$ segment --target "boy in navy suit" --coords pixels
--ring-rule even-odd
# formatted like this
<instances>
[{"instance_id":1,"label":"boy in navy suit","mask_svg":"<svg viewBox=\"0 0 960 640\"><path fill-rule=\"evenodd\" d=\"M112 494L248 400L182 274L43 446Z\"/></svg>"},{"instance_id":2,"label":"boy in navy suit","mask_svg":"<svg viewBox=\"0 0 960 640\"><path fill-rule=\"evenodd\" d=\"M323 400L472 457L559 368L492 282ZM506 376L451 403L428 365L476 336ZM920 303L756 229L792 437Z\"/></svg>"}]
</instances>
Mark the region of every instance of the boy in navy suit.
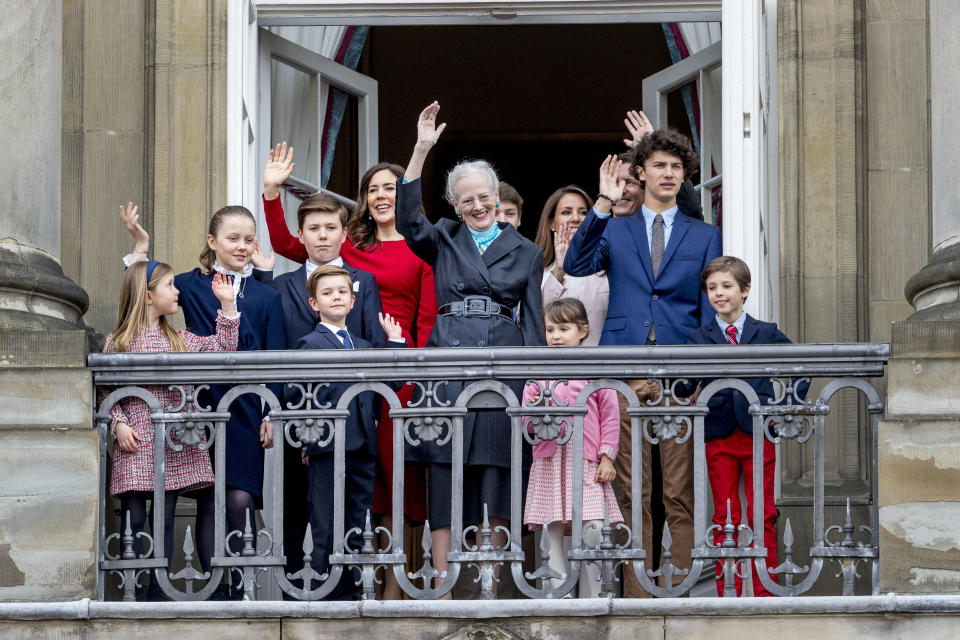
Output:
<instances>
[{"instance_id":1,"label":"boy in navy suit","mask_svg":"<svg viewBox=\"0 0 960 640\"><path fill-rule=\"evenodd\" d=\"M345 441L344 532L356 527L363 529L367 511L373 508L374 479L376 468L376 418L379 414L378 396L371 392L363 392L355 397L348 406L350 414L346 422ZM326 264L314 270L305 288L310 292L309 305L318 315L318 323L311 332L300 338L296 349L339 349L370 348L375 345L348 330L347 319L356 299L353 282L347 269ZM308 466L308 500L313 542L312 567L320 574L327 572L329 556L333 548L334 461L332 440L327 446L310 445L303 454ZM359 574L356 569L345 570L337 587L326 599L331 600L360 600ZM401 327L389 315L380 313L377 320L393 347L406 346ZM335 406L350 384L332 384L317 391L317 401ZM351 538L351 546L358 549L362 542L355 533Z\"/></svg>"},{"instance_id":2,"label":"boy in navy suit","mask_svg":"<svg viewBox=\"0 0 960 640\"><path fill-rule=\"evenodd\" d=\"M722 527L725 523L729 499L732 521L735 525L741 522L739 482L742 473L744 478L748 517L743 521L753 527L753 420L748 411L748 402L742 394L732 389L725 389L711 397L708 402L710 413L706 416L704 430L707 468L714 501L713 523ZM743 305L750 291L751 275L747 264L736 257L722 256L711 261L701 272L701 286L716 313L716 317L691 333L689 342L693 344L787 344L792 342L774 324L757 320L744 312ZM764 437L763 459L764 543L767 550L767 569L777 567L776 508L774 503L775 445ZM772 404L775 393L770 378L754 378L745 380L756 392L762 404ZM772 595L761 585L754 566L753 571L754 594L759 597ZM717 562L718 595L723 593L722 565ZM723 539L722 531L714 534L717 545ZM737 593L741 593L741 580L737 577ZM806 385L798 390L800 396L805 395Z\"/></svg>"}]
</instances>

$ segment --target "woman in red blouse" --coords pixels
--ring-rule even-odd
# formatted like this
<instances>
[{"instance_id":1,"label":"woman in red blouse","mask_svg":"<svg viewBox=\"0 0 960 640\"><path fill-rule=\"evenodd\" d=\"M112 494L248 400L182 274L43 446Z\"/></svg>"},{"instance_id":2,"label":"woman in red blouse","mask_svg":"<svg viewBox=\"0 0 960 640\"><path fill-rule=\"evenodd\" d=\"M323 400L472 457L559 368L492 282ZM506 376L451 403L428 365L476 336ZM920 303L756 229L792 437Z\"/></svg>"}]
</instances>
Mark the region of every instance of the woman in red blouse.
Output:
<instances>
[{"instance_id":1,"label":"woman in red blouse","mask_svg":"<svg viewBox=\"0 0 960 640\"><path fill-rule=\"evenodd\" d=\"M341 249L341 257L353 267L367 271L375 277L385 313L392 315L402 327L407 343L421 348L426 345L438 311L432 269L412 252L395 226L396 184L403 174L404 168L396 164L378 163L366 171L361 180L355 206L348 221L348 237ZM277 254L299 263L306 262L307 254L302 242L288 230L278 190L293 170L293 148L283 143L270 151L264 177L264 212L271 243ZM374 510L389 529L391 523L393 458L392 421L388 415L388 407L385 402L377 433L379 466L375 485ZM405 468L404 512L408 519L421 523L426 519L426 483L423 467L410 465ZM388 571L383 599L400 599L400 589ZM412 387L405 387L397 394L405 406L410 400Z\"/></svg>"}]
</instances>

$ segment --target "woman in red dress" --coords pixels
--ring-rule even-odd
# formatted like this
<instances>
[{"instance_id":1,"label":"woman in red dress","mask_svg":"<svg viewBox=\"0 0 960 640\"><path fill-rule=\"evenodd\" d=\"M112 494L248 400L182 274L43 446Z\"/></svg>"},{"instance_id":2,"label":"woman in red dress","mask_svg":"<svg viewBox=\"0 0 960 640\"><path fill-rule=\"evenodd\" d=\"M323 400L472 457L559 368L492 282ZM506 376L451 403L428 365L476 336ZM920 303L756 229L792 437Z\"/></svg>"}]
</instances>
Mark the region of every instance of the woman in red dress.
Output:
<instances>
[{"instance_id":1,"label":"woman in red dress","mask_svg":"<svg viewBox=\"0 0 960 640\"><path fill-rule=\"evenodd\" d=\"M425 346L435 322L437 308L433 270L411 251L395 226L396 185L405 170L402 166L379 162L366 171L361 180L355 206L348 221L348 237L341 249L341 257L353 267L367 271L375 277L382 301L383 311L393 316L402 327L408 344L421 348ZM287 228L278 189L293 171L293 148L283 143L270 151L264 177L264 210L271 243L277 254L299 263L307 260L305 247ZM392 421L388 414L388 406L384 403L377 434L379 464L375 487L374 510L388 529L391 525L393 457ZM426 482L423 467L409 465L404 469L404 512L408 519L421 524L426 518ZM383 599L400 599L401 593L391 573L386 571ZM412 396L412 387L405 387L397 394L405 406Z\"/></svg>"}]
</instances>

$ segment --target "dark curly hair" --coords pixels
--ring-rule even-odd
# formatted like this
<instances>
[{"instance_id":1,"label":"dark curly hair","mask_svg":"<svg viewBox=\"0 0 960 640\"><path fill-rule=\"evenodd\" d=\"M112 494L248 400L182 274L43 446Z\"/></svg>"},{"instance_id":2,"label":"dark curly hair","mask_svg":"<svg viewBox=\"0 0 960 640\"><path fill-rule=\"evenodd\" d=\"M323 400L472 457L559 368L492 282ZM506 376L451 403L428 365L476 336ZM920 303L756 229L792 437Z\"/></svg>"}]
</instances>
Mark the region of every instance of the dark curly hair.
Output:
<instances>
[{"instance_id":1,"label":"dark curly hair","mask_svg":"<svg viewBox=\"0 0 960 640\"><path fill-rule=\"evenodd\" d=\"M659 129L645 136L634 148L631 160L630 174L639 179L639 172L638 168L643 166L644 162L655 152L662 151L682 159L684 171L684 177L688 178L699 170L699 159L688 137L673 129Z\"/></svg>"}]
</instances>

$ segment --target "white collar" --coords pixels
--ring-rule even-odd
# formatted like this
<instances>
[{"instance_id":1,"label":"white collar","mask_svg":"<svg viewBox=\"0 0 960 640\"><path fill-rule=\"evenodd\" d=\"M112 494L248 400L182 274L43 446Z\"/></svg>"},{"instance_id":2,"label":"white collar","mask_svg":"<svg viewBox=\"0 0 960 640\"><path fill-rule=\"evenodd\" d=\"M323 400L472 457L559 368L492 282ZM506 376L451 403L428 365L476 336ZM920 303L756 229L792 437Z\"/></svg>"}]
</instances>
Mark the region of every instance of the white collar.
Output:
<instances>
[{"instance_id":1,"label":"white collar","mask_svg":"<svg viewBox=\"0 0 960 640\"><path fill-rule=\"evenodd\" d=\"M715 317L717 323L721 329L725 333L728 326L735 326L738 335L742 334L743 329L747 315L746 312L742 312L740 316L732 323L729 323L724 320L717 313Z\"/></svg>"},{"instance_id":2,"label":"white collar","mask_svg":"<svg viewBox=\"0 0 960 640\"><path fill-rule=\"evenodd\" d=\"M232 281L235 300L240 291L242 280L252 275L253 267L252 263L247 263L241 272L232 271L223 267L214 262L213 269L223 274L232 276Z\"/></svg>"},{"instance_id":3,"label":"white collar","mask_svg":"<svg viewBox=\"0 0 960 640\"><path fill-rule=\"evenodd\" d=\"M342 267L344 266L344 262L341 256L338 255L336 258L326 263L324 266L333 266ZM307 278L319 267L308 259L305 264Z\"/></svg>"},{"instance_id":4,"label":"white collar","mask_svg":"<svg viewBox=\"0 0 960 640\"><path fill-rule=\"evenodd\" d=\"M331 331L340 341L342 345L344 342L342 336L337 333L346 329L341 328L331 324L321 321L320 324L327 328L330 332Z\"/></svg>"}]
</instances>

